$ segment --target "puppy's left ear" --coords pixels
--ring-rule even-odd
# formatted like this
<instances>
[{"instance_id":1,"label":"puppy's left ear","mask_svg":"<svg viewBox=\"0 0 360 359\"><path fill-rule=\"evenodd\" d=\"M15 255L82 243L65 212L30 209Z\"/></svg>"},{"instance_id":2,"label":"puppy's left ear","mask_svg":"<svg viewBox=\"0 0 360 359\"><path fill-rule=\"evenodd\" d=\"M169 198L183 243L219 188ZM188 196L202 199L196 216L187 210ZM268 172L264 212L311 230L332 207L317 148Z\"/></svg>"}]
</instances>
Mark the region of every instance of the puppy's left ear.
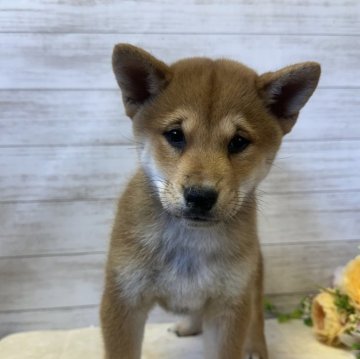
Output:
<instances>
[{"instance_id":1,"label":"puppy's left ear","mask_svg":"<svg viewBox=\"0 0 360 359\"><path fill-rule=\"evenodd\" d=\"M113 50L112 61L113 70L118 84L122 92L124 105L128 116L133 117L139 109L160 93L166 86L170 80L171 76L169 67L164 63L142 49L129 44L116 44Z\"/></svg>"},{"instance_id":2,"label":"puppy's left ear","mask_svg":"<svg viewBox=\"0 0 360 359\"><path fill-rule=\"evenodd\" d=\"M299 112L309 99L313 93L318 83L320 77L321 69L319 64L314 62L306 62L286 67L279 71L266 73L260 76L257 81L258 91L270 113L278 119L284 134L289 133L297 119Z\"/></svg>"}]
</instances>

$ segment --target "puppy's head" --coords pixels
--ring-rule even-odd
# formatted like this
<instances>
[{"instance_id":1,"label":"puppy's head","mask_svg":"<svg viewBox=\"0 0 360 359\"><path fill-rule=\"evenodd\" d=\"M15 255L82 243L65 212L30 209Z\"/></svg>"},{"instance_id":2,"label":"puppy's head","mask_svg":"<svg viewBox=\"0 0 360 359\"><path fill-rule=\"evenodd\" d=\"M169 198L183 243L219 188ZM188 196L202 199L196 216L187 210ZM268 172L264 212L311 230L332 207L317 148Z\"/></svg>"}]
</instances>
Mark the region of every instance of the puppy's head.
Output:
<instances>
[{"instance_id":1,"label":"puppy's head","mask_svg":"<svg viewBox=\"0 0 360 359\"><path fill-rule=\"evenodd\" d=\"M287 67L279 71L258 75L252 70L237 62L226 60L212 60L205 58L195 58L182 60L169 66L142 50L130 45L123 44L115 46L113 54L113 69L122 93L127 115L133 119L134 133L139 146L141 164L150 183L156 190L164 209L172 215L184 218L189 223L210 223L230 221L247 202L256 187L268 172L279 148L283 135L289 132L296 121L300 110L308 100L317 86L320 74L320 67L317 63L307 62Z\"/></svg>"}]
</instances>

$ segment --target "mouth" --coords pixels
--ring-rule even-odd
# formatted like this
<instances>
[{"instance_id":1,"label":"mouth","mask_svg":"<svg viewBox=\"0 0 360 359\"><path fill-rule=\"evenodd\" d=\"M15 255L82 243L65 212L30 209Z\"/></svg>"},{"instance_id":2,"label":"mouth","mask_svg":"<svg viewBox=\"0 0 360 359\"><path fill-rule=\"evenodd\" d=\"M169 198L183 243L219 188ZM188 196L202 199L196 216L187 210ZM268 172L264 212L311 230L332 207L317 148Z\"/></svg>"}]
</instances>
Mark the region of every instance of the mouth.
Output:
<instances>
[{"instance_id":1,"label":"mouth","mask_svg":"<svg viewBox=\"0 0 360 359\"><path fill-rule=\"evenodd\" d=\"M203 214L198 213L194 213L188 212L189 213L184 213L181 217L187 221L190 224L202 226L207 226L215 224L220 222L211 216Z\"/></svg>"},{"instance_id":2,"label":"mouth","mask_svg":"<svg viewBox=\"0 0 360 359\"><path fill-rule=\"evenodd\" d=\"M206 211L202 211L187 209L183 209L176 211L166 211L170 216L177 219L177 220L181 221L188 226L193 227L207 227L218 224L222 221L217 218L211 213Z\"/></svg>"},{"instance_id":3,"label":"mouth","mask_svg":"<svg viewBox=\"0 0 360 359\"><path fill-rule=\"evenodd\" d=\"M184 215L183 217L184 219L196 222L209 222L213 221L213 220L209 218L199 217L201 216L188 215Z\"/></svg>"}]
</instances>

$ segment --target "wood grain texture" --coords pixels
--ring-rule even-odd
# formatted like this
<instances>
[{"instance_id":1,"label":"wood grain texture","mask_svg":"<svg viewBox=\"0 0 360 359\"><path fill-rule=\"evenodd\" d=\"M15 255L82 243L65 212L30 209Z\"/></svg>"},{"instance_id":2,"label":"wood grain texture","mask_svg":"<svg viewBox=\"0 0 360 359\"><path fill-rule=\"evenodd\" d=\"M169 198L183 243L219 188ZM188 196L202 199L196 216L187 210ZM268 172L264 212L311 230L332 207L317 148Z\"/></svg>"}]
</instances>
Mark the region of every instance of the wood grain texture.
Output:
<instances>
[{"instance_id":1,"label":"wood grain texture","mask_svg":"<svg viewBox=\"0 0 360 359\"><path fill-rule=\"evenodd\" d=\"M6 290L0 292L1 311L12 311L22 309L35 309L94 305L98 304L103 284L103 277L105 254L101 253L96 254L89 253L61 256L56 256L20 258L0 258L0 283L6 283ZM334 269L339 265L344 264L355 255L360 241L339 241L337 242L324 242L264 245L263 249L266 271L266 293L277 295L298 292L307 292L329 284ZM19 295L19 293L26 293L26 295Z\"/></svg>"},{"instance_id":2,"label":"wood grain texture","mask_svg":"<svg viewBox=\"0 0 360 359\"><path fill-rule=\"evenodd\" d=\"M359 87L360 79L360 69L358 65L360 54L360 36L278 36L258 35L255 42L253 36L245 35L178 35L174 34L154 35L79 34L0 34L2 49L0 60L0 68L6 68L0 83L0 89L113 89L117 87L112 73L110 61L114 43L127 42L143 47L164 61L169 63L184 57L209 56L214 58L225 57L240 61L260 72L275 70L293 63L311 60L321 62L323 72L320 82L321 87Z\"/></svg>"},{"instance_id":3,"label":"wood grain texture","mask_svg":"<svg viewBox=\"0 0 360 359\"><path fill-rule=\"evenodd\" d=\"M116 197L122 188L126 179L130 178L130 174L135 167L136 157L135 149L124 146L105 146L93 147L37 147L3 148L0 153L0 166L2 166L0 192L3 190L0 201L29 200L50 200L54 199L61 200L101 199ZM41 170L34 171L37 168Z\"/></svg>"},{"instance_id":4,"label":"wood grain texture","mask_svg":"<svg viewBox=\"0 0 360 359\"><path fill-rule=\"evenodd\" d=\"M43 256L50 255L106 251L108 244L114 214L116 200L110 200L67 202L45 202L0 204L0 257L6 257L39 255ZM283 244L323 241L360 240L360 226L359 215L360 211L359 192L345 192L333 193L324 193L292 194L270 195L261 195L259 199L259 233L263 244Z\"/></svg>"},{"instance_id":5,"label":"wood grain texture","mask_svg":"<svg viewBox=\"0 0 360 359\"><path fill-rule=\"evenodd\" d=\"M0 146L19 146L104 145L124 144L132 142L131 121L125 116L119 91L60 91L0 91ZM356 121L360 106L360 89L319 89L311 100L304 108L294 130L284 139L288 141L329 140L360 139L360 121Z\"/></svg>"},{"instance_id":6,"label":"wood grain texture","mask_svg":"<svg viewBox=\"0 0 360 359\"><path fill-rule=\"evenodd\" d=\"M196 1L188 0L177 2L162 0L121 1L111 0L93 1L53 0L49 1L43 0L22 1L2 0L0 15L0 31L17 32L86 32L146 33L150 32L162 34L167 33L259 33L292 34L302 33L315 34L350 34L359 33L359 17L360 9L359 2L355 0L340 1L334 0L309 1L300 0L288 1L284 0L240 1L233 0L224 2L218 0Z\"/></svg>"},{"instance_id":7,"label":"wood grain texture","mask_svg":"<svg viewBox=\"0 0 360 359\"><path fill-rule=\"evenodd\" d=\"M108 246L112 224L115 214L115 200L100 200L102 201L68 202L45 202L5 204L0 204L0 245L0 257L28 255L53 255L57 253L72 253L105 251Z\"/></svg>"},{"instance_id":8,"label":"wood grain texture","mask_svg":"<svg viewBox=\"0 0 360 359\"><path fill-rule=\"evenodd\" d=\"M321 287L331 285L335 268L339 266L344 265L358 253L359 240L347 241L302 243L284 244L280 245L276 244L263 245L263 251L265 263L265 293L270 294L280 294L302 292L310 292L317 290Z\"/></svg>"},{"instance_id":9,"label":"wood grain texture","mask_svg":"<svg viewBox=\"0 0 360 359\"><path fill-rule=\"evenodd\" d=\"M103 286L105 268L104 270L105 254L90 254L83 254L60 256L34 257L22 258L5 258L0 260L0 283L6 283L6 290L0 292L1 311L25 309L34 309L79 306L86 306L98 304L100 299Z\"/></svg>"},{"instance_id":10,"label":"wood grain texture","mask_svg":"<svg viewBox=\"0 0 360 359\"><path fill-rule=\"evenodd\" d=\"M77 200L104 199L117 197L125 182L130 176L136 166L136 152L134 148L123 146L85 146L83 147L28 147L2 148L0 152L0 202L39 200ZM273 168L268 178L261 189L267 193L294 193L324 191L360 190L360 148L357 141L337 141L336 146L330 141L322 142L285 142Z\"/></svg>"},{"instance_id":11,"label":"wood grain texture","mask_svg":"<svg viewBox=\"0 0 360 359\"><path fill-rule=\"evenodd\" d=\"M294 194L264 195L259 198L259 212L258 216L259 222L259 233L261 241L265 244L296 243L300 244L306 242L310 243L320 241L360 240L360 226L359 215L360 211L359 198L360 192L336 192L320 193Z\"/></svg>"},{"instance_id":12,"label":"wood grain texture","mask_svg":"<svg viewBox=\"0 0 360 359\"><path fill-rule=\"evenodd\" d=\"M106 91L59 91L0 91L0 146L40 146L45 145L49 146L74 145L103 145L132 143L131 121L124 114L120 90Z\"/></svg>"},{"instance_id":13,"label":"wood grain texture","mask_svg":"<svg viewBox=\"0 0 360 359\"><path fill-rule=\"evenodd\" d=\"M98 305L76 307L58 308L22 311L0 311L0 338L13 333L36 330L43 329L70 329L90 326L99 324Z\"/></svg>"}]
</instances>

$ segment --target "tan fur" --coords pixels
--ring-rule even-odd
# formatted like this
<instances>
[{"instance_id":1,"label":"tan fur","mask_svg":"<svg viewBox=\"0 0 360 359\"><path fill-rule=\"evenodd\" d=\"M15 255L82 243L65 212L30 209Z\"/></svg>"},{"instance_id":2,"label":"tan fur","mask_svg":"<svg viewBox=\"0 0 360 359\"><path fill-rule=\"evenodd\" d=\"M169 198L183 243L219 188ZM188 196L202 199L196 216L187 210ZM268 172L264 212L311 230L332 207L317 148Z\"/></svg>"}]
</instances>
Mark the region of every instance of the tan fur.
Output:
<instances>
[{"instance_id":1,"label":"tan fur","mask_svg":"<svg viewBox=\"0 0 360 359\"><path fill-rule=\"evenodd\" d=\"M132 118L135 138L139 155L139 168L120 199L112 235L106 274L106 282L101 309L102 328L107 359L139 359L143 329L148 311L157 303L167 310L189 316L173 330L180 336L197 334L203 329L206 359L242 359L252 356L263 359L268 359L264 331L262 300L262 262L256 226L256 187L267 174L279 148L283 134L289 132L296 120L299 111L314 91L320 75L320 66L314 63L298 64L279 71L258 76L254 71L234 61L200 58L186 59L169 66L142 50L130 45L117 45L114 50L113 65L116 78L121 89L127 114ZM218 197L206 223L184 218L184 189L204 185L217 191ZM164 136L164 132L179 128L185 133L186 145L180 150L171 146ZM251 142L241 153L232 154L228 153L228 143L237 133Z\"/></svg>"}]
</instances>

